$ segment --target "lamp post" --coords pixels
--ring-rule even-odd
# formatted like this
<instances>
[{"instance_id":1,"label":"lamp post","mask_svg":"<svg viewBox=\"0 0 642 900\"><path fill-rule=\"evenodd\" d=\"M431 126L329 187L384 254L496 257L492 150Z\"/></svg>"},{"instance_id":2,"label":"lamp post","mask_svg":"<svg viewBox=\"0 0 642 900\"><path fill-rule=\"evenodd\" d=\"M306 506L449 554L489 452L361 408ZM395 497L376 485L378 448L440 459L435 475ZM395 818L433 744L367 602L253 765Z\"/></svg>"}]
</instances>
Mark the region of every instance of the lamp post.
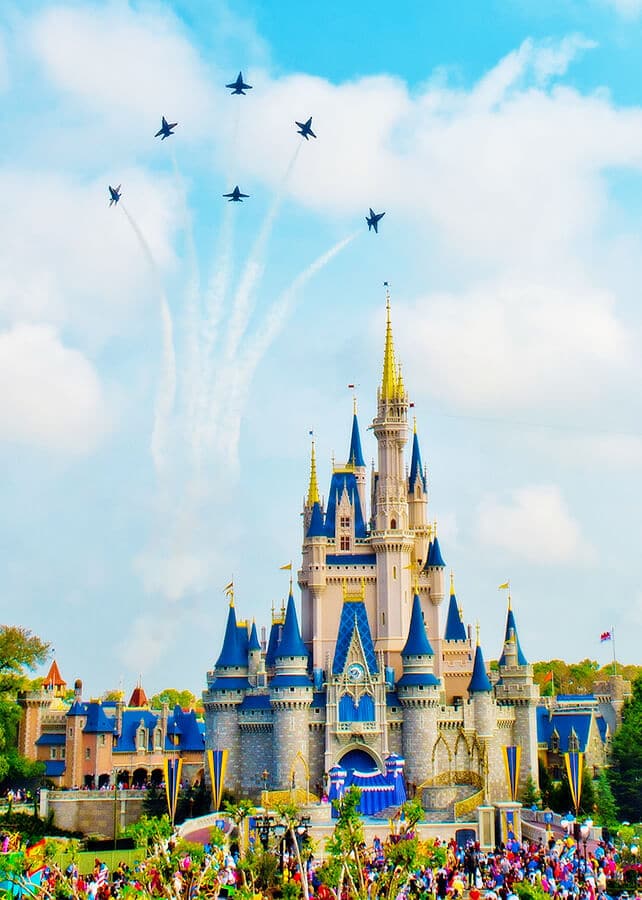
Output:
<instances>
[{"instance_id":1,"label":"lamp post","mask_svg":"<svg viewBox=\"0 0 642 900\"><path fill-rule=\"evenodd\" d=\"M261 774L261 777L263 781L262 804L265 810L267 808L267 786L269 775L268 769L264 769Z\"/></svg>"},{"instance_id":2,"label":"lamp post","mask_svg":"<svg viewBox=\"0 0 642 900\"><path fill-rule=\"evenodd\" d=\"M260 841L264 850L267 851L269 846L269 835L271 830L274 829L274 818L265 814L256 818L256 825Z\"/></svg>"},{"instance_id":3,"label":"lamp post","mask_svg":"<svg viewBox=\"0 0 642 900\"><path fill-rule=\"evenodd\" d=\"M583 845L584 870L586 874L587 866L587 840L590 834L591 828L593 824L592 820L588 819L580 825L580 834L582 839Z\"/></svg>"}]
</instances>

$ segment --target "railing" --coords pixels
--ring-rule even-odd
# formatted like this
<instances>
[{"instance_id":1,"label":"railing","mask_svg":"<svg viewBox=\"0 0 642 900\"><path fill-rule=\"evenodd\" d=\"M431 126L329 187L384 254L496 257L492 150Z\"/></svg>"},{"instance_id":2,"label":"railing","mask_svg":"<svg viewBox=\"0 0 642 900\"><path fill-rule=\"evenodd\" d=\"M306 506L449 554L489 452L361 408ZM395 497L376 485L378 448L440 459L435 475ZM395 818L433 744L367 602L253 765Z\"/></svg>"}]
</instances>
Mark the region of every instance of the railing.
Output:
<instances>
[{"instance_id":1,"label":"railing","mask_svg":"<svg viewBox=\"0 0 642 900\"><path fill-rule=\"evenodd\" d=\"M336 728L337 732L352 732L356 733L371 732L378 732L380 729L380 725L375 721L355 721L353 722L338 722Z\"/></svg>"},{"instance_id":2,"label":"railing","mask_svg":"<svg viewBox=\"0 0 642 900\"><path fill-rule=\"evenodd\" d=\"M483 789L483 779L479 774L471 770L453 770L440 773L432 778L427 779L417 787L417 791L428 787L469 784L479 789Z\"/></svg>"},{"instance_id":3,"label":"railing","mask_svg":"<svg viewBox=\"0 0 642 900\"><path fill-rule=\"evenodd\" d=\"M454 815L455 819L463 818L469 815L474 810L478 808L484 801L484 791L480 790L468 797L456 802L454 805Z\"/></svg>"}]
</instances>

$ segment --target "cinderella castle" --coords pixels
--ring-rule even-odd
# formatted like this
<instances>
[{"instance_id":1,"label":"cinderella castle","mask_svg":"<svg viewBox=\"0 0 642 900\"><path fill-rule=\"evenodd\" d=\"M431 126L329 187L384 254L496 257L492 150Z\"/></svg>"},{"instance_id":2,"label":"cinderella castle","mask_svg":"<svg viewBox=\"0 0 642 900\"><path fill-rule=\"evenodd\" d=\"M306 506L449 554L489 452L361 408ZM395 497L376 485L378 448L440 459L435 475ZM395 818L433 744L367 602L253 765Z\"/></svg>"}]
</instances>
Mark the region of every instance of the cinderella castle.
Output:
<instances>
[{"instance_id":1,"label":"cinderella castle","mask_svg":"<svg viewBox=\"0 0 642 900\"><path fill-rule=\"evenodd\" d=\"M247 796L263 787L279 790L327 786L328 773L388 775L403 770L406 786L467 785L491 803L509 799L503 747L519 748L516 790L530 776L538 783L537 705L540 698L531 667L522 652L509 596L504 643L496 672L488 673L478 633L465 626L451 575L447 594L445 564L435 522L430 518L427 474L422 462L416 423L410 434L408 396L395 352L388 295L382 378L377 393L377 412L371 427L377 442L377 464L368 478L355 405L346 463L333 466L327 502L322 500L318 485L314 442L312 446L309 486L303 508L302 562L297 578L301 593L300 618L292 594L260 641L256 625L238 620L232 593L222 648L204 693L207 748L228 750L226 786Z\"/></svg>"}]
</instances>

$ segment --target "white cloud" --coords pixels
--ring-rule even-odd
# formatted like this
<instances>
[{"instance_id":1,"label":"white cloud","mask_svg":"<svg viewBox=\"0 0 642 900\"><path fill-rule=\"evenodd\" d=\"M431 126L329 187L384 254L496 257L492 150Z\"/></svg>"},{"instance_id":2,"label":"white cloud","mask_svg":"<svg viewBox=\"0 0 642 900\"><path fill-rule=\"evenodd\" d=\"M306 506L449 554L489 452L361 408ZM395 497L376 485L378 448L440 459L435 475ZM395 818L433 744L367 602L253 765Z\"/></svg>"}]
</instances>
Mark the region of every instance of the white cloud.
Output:
<instances>
[{"instance_id":1,"label":"white cloud","mask_svg":"<svg viewBox=\"0 0 642 900\"><path fill-rule=\"evenodd\" d=\"M612 7L616 13L626 20L631 20L637 18L642 11L642 0L602 0L605 4Z\"/></svg>"},{"instance_id":2,"label":"white cloud","mask_svg":"<svg viewBox=\"0 0 642 900\"><path fill-rule=\"evenodd\" d=\"M482 544L509 552L519 559L543 566L551 564L584 563L589 562L592 552L590 546L581 533L580 527L570 513L558 487L554 485L533 485L514 490L509 501L503 501L492 495L485 496L478 507L476 525L478 537Z\"/></svg>"},{"instance_id":3,"label":"white cloud","mask_svg":"<svg viewBox=\"0 0 642 900\"><path fill-rule=\"evenodd\" d=\"M98 376L89 361L78 351L64 346L51 327L24 324L0 333L0 440L32 445L64 453L83 454L92 450L108 428L110 416Z\"/></svg>"},{"instance_id":4,"label":"white cloud","mask_svg":"<svg viewBox=\"0 0 642 900\"><path fill-rule=\"evenodd\" d=\"M443 294L422 299L396 316L396 324L410 372L409 380L420 392L422 383L428 384L430 393L451 406L482 412L499 408L525 416L532 409L585 409L610 390L615 380L625 381L638 366L632 337L616 317L613 296L586 285L561 285L514 281L479 285L459 295Z\"/></svg>"}]
</instances>

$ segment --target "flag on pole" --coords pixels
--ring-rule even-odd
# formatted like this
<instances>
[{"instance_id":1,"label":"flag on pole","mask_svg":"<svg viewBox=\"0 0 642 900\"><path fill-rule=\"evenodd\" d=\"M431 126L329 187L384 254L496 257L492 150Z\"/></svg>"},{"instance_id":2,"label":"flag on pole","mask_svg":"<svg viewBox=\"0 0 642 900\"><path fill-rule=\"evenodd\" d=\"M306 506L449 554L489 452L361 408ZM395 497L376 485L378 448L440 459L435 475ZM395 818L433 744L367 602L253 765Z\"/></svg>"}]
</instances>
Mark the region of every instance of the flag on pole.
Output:
<instances>
[{"instance_id":1,"label":"flag on pole","mask_svg":"<svg viewBox=\"0 0 642 900\"><path fill-rule=\"evenodd\" d=\"M521 746L517 745L509 745L503 747L503 752L506 777L510 800L516 802L519 780L519 776L521 757Z\"/></svg>"},{"instance_id":2,"label":"flag on pole","mask_svg":"<svg viewBox=\"0 0 642 900\"><path fill-rule=\"evenodd\" d=\"M212 801L214 810L219 811L221 804L227 762L229 751L226 749L222 750L207 750L206 753L212 789Z\"/></svg>"},{"instance_id":3,"label":"flag on pole","mask_svg":"<svg viewBox=\"0 0 642 900\"><path fill-rule=\"evenodd\" d=\"M183 760L180 758L172 758L166 757L164 761L164 768L166 795L168 811L172 825L174 822L179 792Z\"/></svg>"},{"instance_id":4,"label":"flag on pole","mask_svg":"<svg viewBox=\"0 0 642 900\"><path fill-rule=\"evenodd\" d=\"M583 763L584 753L579 751L571 751L564 754L567 773L576 816L579 814L581 798L583 774Z\"/></svg>"},{"instance_id":5,"label":"flag on pole","mask_svg":"<svg viewBox=\"0 0 642 900\"><path fill-rule=\"evenodd\" d=\"M234 585L233 581L231 581L225 586L224 590L224 594L228 595L233 592L233 589Z\"/></svg>"},{"instance_id":6,"label":"flag on pole","mask_svg":"<svg viewBox=\"0 0 642 900\"><path fill-rule=\"evenodd\" d=\"M355 388L355 384L349 384L347 385L348 389L353 389Z\"/></svg>"},{"instance_id":7,"label":"flag on pole","mask_svg":"<svg viewBox=\"0 0 642 900\"><path fill-rule=\"evenodd\" d=\"M545 675L542 681L542 684L546 684L553 681L553 671L551 670Z\"/></svg>"},{"instance_id":8,"label":"flag on pole","mask_svg":"<svg viewBox=\"0 0 642 900\"><path fill-rule=\"evenodd\" d=\"M612 637L611 631L606 631L601 633L600 638L600 642L604 642L609 641L613 638Z\"/></svg>"},{"instance_id":9,"label":"flag on pole","mask_svg":"<svg viewBox=\"0 0 642 900\"><path fill-rule=\"evenodd\" d=\"M498 586L498 590L506 590L510 589L510 582L508 581L504 583L503 583Z\"/></svg>"},{"instance_id":10,"label":"flag on pole","mask_svg":"<svg viewBox=\"0 0 642 900\"><path fill-rule=\"evenodd\" d=\"M291 571L292 569L292 564L290 561L290 563L280 566L280 570L284 570Z\"/></svg>"}]
</instances>

